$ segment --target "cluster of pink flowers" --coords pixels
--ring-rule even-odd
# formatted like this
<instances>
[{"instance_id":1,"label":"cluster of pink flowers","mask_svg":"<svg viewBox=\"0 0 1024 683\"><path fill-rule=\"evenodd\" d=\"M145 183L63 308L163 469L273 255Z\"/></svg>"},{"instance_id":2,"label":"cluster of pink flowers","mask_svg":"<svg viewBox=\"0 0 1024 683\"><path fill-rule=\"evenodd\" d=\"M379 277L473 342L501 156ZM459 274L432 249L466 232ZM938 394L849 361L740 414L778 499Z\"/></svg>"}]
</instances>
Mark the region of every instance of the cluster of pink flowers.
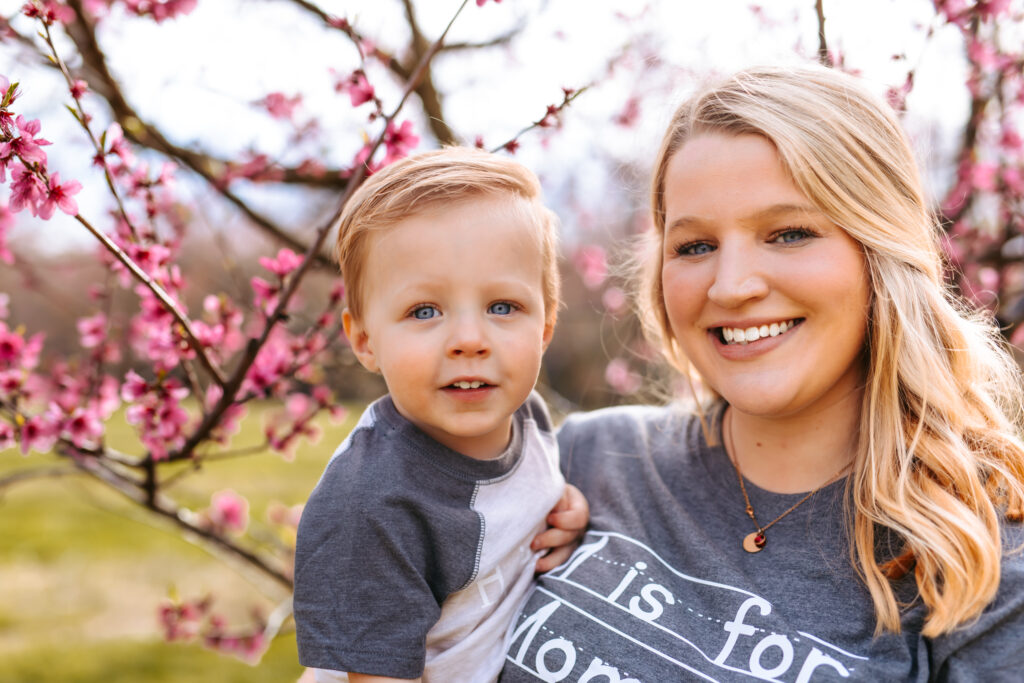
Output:
<instances>
[{"instance_id":1,"label":"cluster of pink flowers","mask_svg":"<svg viewBox=\"0 0 1024 683\"><path fill-rule=\"evenodd\" d=\"M149 17L158 23L191 13L197 5L198 0L86 0L85 7L94 17L102 17L111 9L117 6L123 7L127 12L140 17Z\"/></svg>"},{"instance_id":2,"label":"cluster of pink flowers","mask_svg":"<svg viewBox=\"0 0 1024 683\"><path fill-rule=\"evenodd\" d=\"M10 183L11 195L9 201L3 210L4 215L17 213L26 209L33 215L45 220L51 218L57 208L70 215L78 214L78 208L73 196L81 190L81 184L73 180L62 183L58 172L49 173L47 167L47 156L42 147L52 144L47 140L40 137L41 125L38 120L28 120L22 115L15 116L10 110L10 105L14 103L18 96L17 88L4 76L0 76L0 89L4 93L0 109L0 182L6 182L8 171L11 177ZM4 244L4 233L11 220L0 218L0 244ZM4 249L6 259L11 257Z\"/></svg>"},{"instance_id":3,"label":"cluster of pink flowers","mask_svg":"<svg viewBox=\"0 0 1024 683\"><path fill-rule=\"evenodd\" d=\"M183 445L187 428L191 419L181 402L189 395L189 391L176 377L169 377L149 383L133 370L129 370L121 387L121 397L128 405L126 412L126 420L136 427L143 446L147 448L153 459L159 461L167 458L171 450L179 448Z\"/></svg>"},{"instance_id":4,"label":"cluster of pink flowers","mask_svg":"<svg viewBox=\"0 0 1024 683\"><path fill-rule=\"evenodd\" d=\"M198 599L186 601L165 600L158 609L158 618L163 630L165 639L172 642L190 642L198 639L205 647L227 654L231 654L252 662L258 661L268 645L264 633L266 627L265 620L258 612L253 611L253 624L241 631L229 631L227 619L221 615L212 612L213 600L209 595Z\"/></svg>"}]
</instances>

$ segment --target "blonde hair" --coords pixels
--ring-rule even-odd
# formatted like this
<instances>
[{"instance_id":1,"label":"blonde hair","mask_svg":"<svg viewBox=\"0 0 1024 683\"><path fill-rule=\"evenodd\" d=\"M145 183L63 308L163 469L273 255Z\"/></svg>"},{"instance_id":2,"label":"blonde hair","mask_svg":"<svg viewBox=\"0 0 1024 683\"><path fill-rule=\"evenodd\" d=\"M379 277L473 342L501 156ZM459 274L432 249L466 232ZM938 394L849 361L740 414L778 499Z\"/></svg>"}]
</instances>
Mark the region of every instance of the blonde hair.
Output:
<instances>
[{"instance_id":1,"label":"blonde hair","mask_svg":"<svg viewBox=\"0 0 1024 683\"><path fill-rule=\"evenodd\" d=\"M464 200L505 195L523 200L524 216L536 231L542 255L543 279L542 287L547 325L554 326L560 295L560 276L558 266L557 218L542 202L541 188L535 174L522 165L505 157L472 148L450 147L411 156L392 163L368 179L348 201L339 220L336 253L346 290L346 305L354 319L360 319L365 296L363 276L371 235L413 216Z\"/></svg>"},{"instance_id":2,"label":"blonde hair","mask_svg":"<svg viewBox=\"0 0 1024 683\"><path fill-rule=\"evenodd\" d=\"M672 337L661 284L661 241L665 228L664 184L668 161L691 138L707 131L760 135L772 142L785 169L803 194L861 245L869 271L871 296L866 344L867 367L853 472L849 480L852 503L851 558L870 591L877 617L877 631L900 631L900 609L889 581L913 567L919 594L928 611L922 633L933 638L977 617L994 597L999 583L1002 549L999 524L1004 517L1019 520L1024 514L1024 447L1019 436L1022 414L1021 373L991 320L959 303L945 286L937 222L928 209L911 148L893 111L852 76L818 67L748 69L689 99L675 112L657 158L651 191L656 240L645 266L638 303L645 330L674 365L685 370L687 365ZM876 559L876 524L896 532L904 544L899 557Z\"/></svg>"}]
</instances>

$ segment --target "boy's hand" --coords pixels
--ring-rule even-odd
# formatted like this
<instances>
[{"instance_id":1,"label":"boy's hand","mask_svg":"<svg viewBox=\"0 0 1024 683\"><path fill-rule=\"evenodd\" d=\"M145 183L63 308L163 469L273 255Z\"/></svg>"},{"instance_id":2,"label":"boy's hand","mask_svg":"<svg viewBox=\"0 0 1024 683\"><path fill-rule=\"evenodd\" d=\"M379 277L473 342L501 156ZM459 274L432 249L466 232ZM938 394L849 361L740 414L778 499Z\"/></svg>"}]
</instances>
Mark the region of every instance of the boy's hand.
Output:
<instances>
[{"instance_id":1,"label":"boy's hand","mask_svg":"<svg viewBox=\"0 0 1024 683\"><path fill-rule=\"evenodd\" d=\"M549 528L535 537L531 544L531 550L551 549L536 562L536 572L541 573L554 568L568 559L577 546L587 527L589 520L589 506L582 492L572 484L567 484L561 498L546 518Z\"/></svg>"}]
</instances>

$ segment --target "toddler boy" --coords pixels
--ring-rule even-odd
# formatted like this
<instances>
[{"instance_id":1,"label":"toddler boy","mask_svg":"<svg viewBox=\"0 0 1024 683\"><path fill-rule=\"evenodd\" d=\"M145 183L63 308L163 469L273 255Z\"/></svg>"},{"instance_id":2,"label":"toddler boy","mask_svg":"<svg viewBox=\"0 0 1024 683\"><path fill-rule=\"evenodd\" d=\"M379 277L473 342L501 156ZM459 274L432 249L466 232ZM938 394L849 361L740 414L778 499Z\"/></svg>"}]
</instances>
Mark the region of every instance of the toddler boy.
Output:
<instances>
[{"instance_id":1,"label":"toddler boy","mask_svg":"<svg viewBox=\"0 0 1024 683\"><path fill-rule=\"evenodd\" d=\"M516 162L477 150L450 148L399 160L370 178L352 197L341 217L337 250L346 289L345 331L356 357L366 369L383 374L389 394L370 405L331 459L304 510L298 532L294 605L300 660L322 681L375 681L381 677L464 683L495 680L504 660L506 631L531 584L538 555L529 546L565 490L549 415L533 388L556 321L559 292L554 215L541 204L537 177Z\"/></svg>"}]
</instances>

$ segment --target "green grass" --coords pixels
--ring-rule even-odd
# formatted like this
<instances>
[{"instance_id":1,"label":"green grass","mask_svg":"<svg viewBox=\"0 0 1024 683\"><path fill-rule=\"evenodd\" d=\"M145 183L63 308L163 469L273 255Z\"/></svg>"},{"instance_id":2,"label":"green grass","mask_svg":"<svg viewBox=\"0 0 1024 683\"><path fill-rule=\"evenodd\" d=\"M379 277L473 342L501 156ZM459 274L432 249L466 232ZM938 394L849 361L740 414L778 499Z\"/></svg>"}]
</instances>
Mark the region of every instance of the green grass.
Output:
<instances>
[{"instance_id":1,"label":"green grass","mask_svg":"<svg viewBox=\"0 0 1024 683\"><path fill-rule=\"evenodd\" d=\"M115 641L74 646L54 645L35 647L4 656L2 677L5 683L40 683L46 681L60 681L64 683L184 683L250 683L254 681L284 682L297 680L302 671L295 658L295 641L293 635L277 639L256 668L197 646L156 642Z\"/></svg>"},{"instance_id":2,"label":"green grass","mask_svg":"<svg viewBox=\"0 0 1024 683\"><path fill-rule=\"evenodd\" d=\"M228 562L185 540L169 522L159 519L99 483L83 476L25 480L0 492L0 678L4 681L60 682L73 681L290 681L300 676L292 635L280 636L258 667L190 645L162 643L156 614L160 600L172 593L190 599L212 594L217 612L227 615L232 623L245 624L254 606L265 615L287 596L287 591L246 566ZM266 521L267 506L276 501L290 506L304 501L336 446L352 426L362 406L354 406L345 424L320 423L324 433L318 444L301 443L292 461L269 452L211 462L177 482L168 493L194 511L208 506L212 493L231 487L250 502L250 532L267 535L275 530ZM261 442L264 423L279 406L253 406L229 447L232 451ZM0 451L0 478L15 471L59 464L56 456ZM139 453L133 429L118 415L107 425L108 444L126 453Z\"/></svg>"}]
</instances>

